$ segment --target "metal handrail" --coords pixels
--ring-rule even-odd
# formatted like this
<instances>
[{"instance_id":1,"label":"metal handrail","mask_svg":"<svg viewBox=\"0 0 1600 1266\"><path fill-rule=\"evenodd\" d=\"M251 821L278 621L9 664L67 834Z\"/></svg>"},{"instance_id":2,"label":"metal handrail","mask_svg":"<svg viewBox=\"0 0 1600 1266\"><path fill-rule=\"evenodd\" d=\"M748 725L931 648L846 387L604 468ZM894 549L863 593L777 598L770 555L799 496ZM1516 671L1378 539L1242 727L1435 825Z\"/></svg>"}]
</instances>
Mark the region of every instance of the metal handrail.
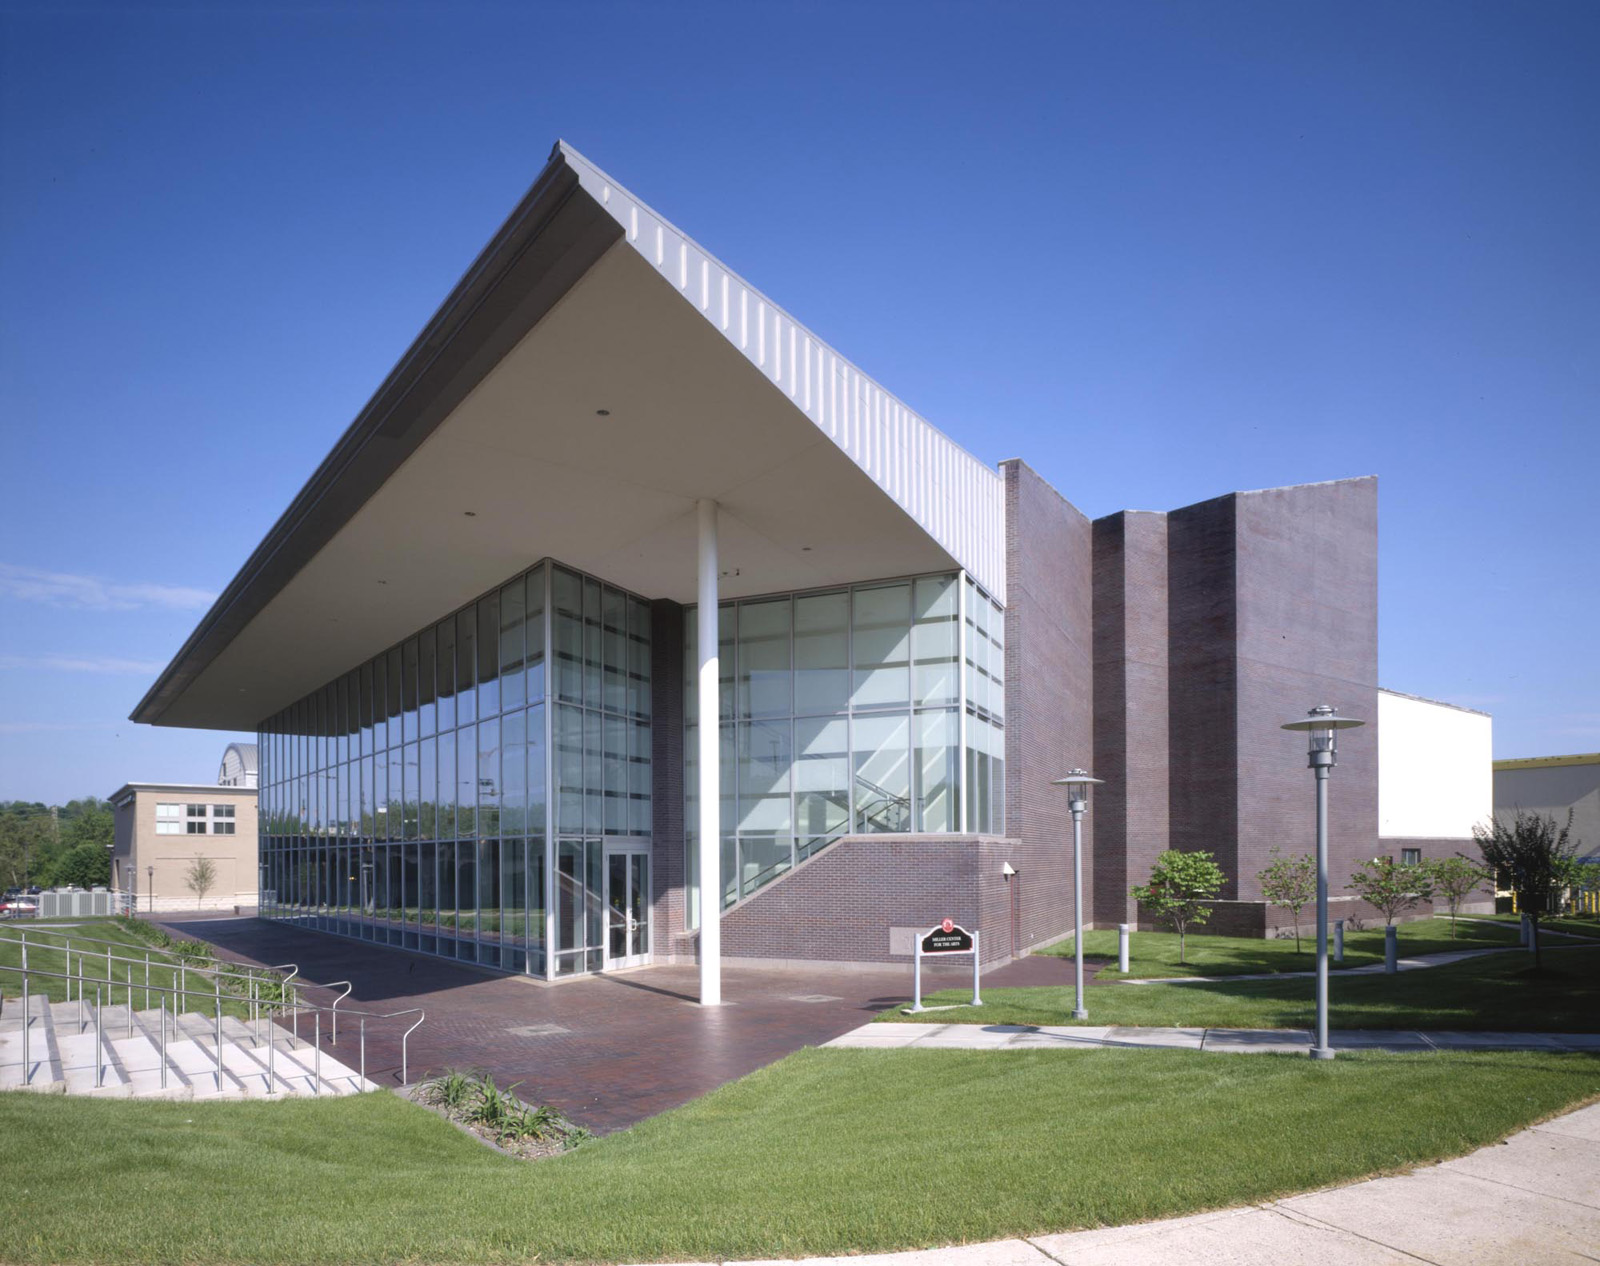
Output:
<instances>
[{"instance_id":1,"label":"metal handrail","mask_svg":"<svg viewBox=\"0 0 1600 1266\"><path fill-rule=\"evenodd\" d=\"M343 1015L360 1017L360 1079L365 1086L365 1019L387 1020L412 1015L419 1017L402 1032L401 1085L408 1084L409 1060L409 1037L426 1020L425 1009L417 1007L386 1013L347 1008ZM31 1062L28 1057L31 1020L28 1006L30 977L64 980L70 984L74 978L69 974L0 963L0 972L10 972L22 976L24 1085L31 1084ZM320 1035L320 1013L326 1011L336 1018L338 1005L350 995L350 982L331 982L346 985L346 990L330 1005L306 1004L286 998L282 1001L259 999L258 1004L270 1010L287 1011L296 1018L301 1010L312 1011ZM213 996L217 1027L217 1070L219 1090L222 1083L221 1043L220 1030L222 997L219 992ZM275 1094L275 1042L268 1041L268 1094ZM176 998L195 992L176 986L151 985L149 991ZM165 1005L162 1001L161 1050L163 1086L166 1078L166 1040ZM102 995L97 981L94 1021L99 1034L101 1023ZM302 988L329 988L312 982L302 982ZM4 1012L5 992L0 989L0 1016ZM317 1072L312 1075L320 1077L320 1044L318 1040ZM179 1008L175 1002L173 1014L175 1027ZM130 993L129 1004L131 1024L132 1001ZM83 1002L80 980L80 1009ZM320 1088L314 1085L313 1090L320 1094Z\"/></svg>"},{"instance_id":2,"label":"metal handrail","mask_svg":"<svg viewBox=\"0 0 1600 1266\"><path fill-rule=\"evenodd\" d=\"M0 928L0 933L15 932L18 938L10 943L20 945L25 966L29 934L53 936L68 943L60 946L36 943L35 949L72 956L106 962L108 971L107 984L111 983L109 972L113 962L151 967L150 954L161 954L172 961L156 964L174 970L194 971L204 975L232 975L246 982L252 979L272 979L271 974L289 967L291 974L282 981L286 985L300 970L295 963L264 967L213 959L210 966L196 963L172 950L152 946L146 950L144 959L110 953L111 949L133 949L125 943L87 937L73 937L50 929ZM106 954L80 949L72 943L77 942L107 946Z\"/></svg>"}]
</instances>

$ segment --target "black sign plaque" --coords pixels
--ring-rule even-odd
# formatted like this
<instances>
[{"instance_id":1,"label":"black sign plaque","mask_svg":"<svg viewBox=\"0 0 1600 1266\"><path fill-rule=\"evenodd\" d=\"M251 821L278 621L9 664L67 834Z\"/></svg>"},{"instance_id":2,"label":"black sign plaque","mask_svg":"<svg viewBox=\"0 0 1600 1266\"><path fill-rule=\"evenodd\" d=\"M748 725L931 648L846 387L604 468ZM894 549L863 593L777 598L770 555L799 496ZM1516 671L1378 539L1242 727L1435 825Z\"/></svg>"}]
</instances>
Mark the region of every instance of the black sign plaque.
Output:
<instances>
[{"instance_id":1,"label":"black sign plaque","mask_svg":"<svg viewBox=\"0 0 1600 1266\"><path fill-rule=\"evenodd\" d=\"M921 938L920 949L923 956L943 954L969 954L973 952L974 944L972 935L964 929L947 919L940 925L932 929Z\"/></svg>"}]
</instances>

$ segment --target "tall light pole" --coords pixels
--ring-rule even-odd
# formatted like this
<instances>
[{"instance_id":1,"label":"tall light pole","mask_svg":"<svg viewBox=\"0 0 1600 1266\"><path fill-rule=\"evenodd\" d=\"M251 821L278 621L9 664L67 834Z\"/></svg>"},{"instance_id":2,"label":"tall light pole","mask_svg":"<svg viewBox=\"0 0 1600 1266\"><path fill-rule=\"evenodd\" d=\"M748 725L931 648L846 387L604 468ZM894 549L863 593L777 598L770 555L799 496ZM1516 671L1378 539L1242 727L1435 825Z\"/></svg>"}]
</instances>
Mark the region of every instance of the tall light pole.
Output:
<instances>
[{"instance_id":1,"label":"tall light pole","mask_svg":"<svg viewBox=\"0 0 1600 1266\"><path fill-rule=\"evenodd\" d=\"M147 904L148 910L153 913L154 888L153 877L153 873L154 869L153 865L148 865L147 870L148 887Z\"/></svg>"},{"instance_id":2,"label":"tall light pole","mask_svg":"<svg viewBox=\"0 0 1600 1266\"><path fill-rule=\"evenodd\" d=\"M1084 966L1082 900L1082 819L1086 809L1090 786L1102 784L1104 780L1093 777L1081 768L1073 768L1064 777L1052 780L1052 785L1068 787L1068 805L1073 825L1073 856L1075 984L1075 1001L1073 1019L1087 1019L1087 1012L1084 1002Z\"/></svg>"},{"instance_id":3,"label":"tall light pole","mask_svg":"<svg viewBox=\"0 0 1600 1266\"><path fill-rule=\"evenodd\" d=\"M1308 763L1315 777L1317 892L1316 1033L1309 1055L1312 1059L1331 1060L1335 1054L1329 1042L1328 1017L1328 837L1327 788L1329 775L1336 762L1336 734L1339 729L1360 727L1364 721L1338 716L1333 706L1320 705L1310 710L1306 719L1285 723L1281 729L1309 732Z\"/></svg>"}]
</instances>

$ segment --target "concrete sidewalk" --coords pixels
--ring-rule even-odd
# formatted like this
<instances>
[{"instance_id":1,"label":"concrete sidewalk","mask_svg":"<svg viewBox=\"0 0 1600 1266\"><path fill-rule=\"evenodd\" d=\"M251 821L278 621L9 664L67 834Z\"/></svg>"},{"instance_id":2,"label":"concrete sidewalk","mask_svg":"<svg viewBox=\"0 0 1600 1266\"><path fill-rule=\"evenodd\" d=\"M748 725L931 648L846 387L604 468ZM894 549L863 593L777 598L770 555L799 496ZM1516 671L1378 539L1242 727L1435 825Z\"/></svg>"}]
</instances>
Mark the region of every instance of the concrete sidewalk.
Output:
<instances>
[{"instance_id":1,"label":"concrete sidewalk","mask_svg":"<svg viewBox=\"0 0 1600 1266\"><path fill-rule=\"evenodd\" d=\"M1315 977L1315 970L1227 975L1119 979L1110 983L1128 986L1199 983L1213 984ZM1445 952L1398 958L1395 966L1399 972L1442 966L1480 957L1517 952L1530 953L1529 948L1520 945ZM1333 975L1336 980L1352 976L1382 974L1387 970L1385 964L1381 961L1356 967L1335 969ZM1600 940L1589 941L1573 936L1580 943L1575 945L1544 945L1544 950L1600 949Z\"/></svg>"},{"instance_id":2,"label":"concrete sidewalk","mask_svg":"<svg viewBox=\"0 0 1600 1266\"><path fill-rule=\"evenodd\" d=\"M824 1044L828 1048L1017 1050L1116 1048L1171 1048L1234 1053L1305 1053L1311 1044L1310 1031L1102 1026L1036 1026L952 1024L868 1023ZM1600 1052L1600 1034L1573 1034L1467 1031L1332 1030L1329 1039L1335 1049L1408 1052L1478 1050L1540 1050Z\"/></svg>"},{"instance_id":3,"label":"concrete sidewalk","mask_svg":"<svg viewBox=\"0 0 1600 1266\"><path fill-rule=\"evenodd\" d=\"M1396 1177L1379 1178L1248 1207L1115 1228L1064 1233L902 1253L811 1259L812 1266L1159 1266L1292 1266L1299 1263L1321 1266L1527 1266L1535 1264L1593 1263L1600 1259L1600 1104L1540 1124L1467 1156Z\"/></svg>"}]
</instances>

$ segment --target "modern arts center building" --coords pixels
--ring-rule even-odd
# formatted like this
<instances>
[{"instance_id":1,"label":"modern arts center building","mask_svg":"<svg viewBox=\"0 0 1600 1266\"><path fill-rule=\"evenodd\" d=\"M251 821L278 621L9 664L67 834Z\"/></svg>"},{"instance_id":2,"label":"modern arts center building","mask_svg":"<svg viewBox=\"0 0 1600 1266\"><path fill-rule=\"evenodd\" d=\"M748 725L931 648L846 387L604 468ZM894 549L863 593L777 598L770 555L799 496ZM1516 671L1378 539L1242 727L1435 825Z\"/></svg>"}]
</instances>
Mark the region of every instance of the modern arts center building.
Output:
<instances>
[{"instance_id":1,"label":"modern arts center building","mask_svg":"<svg viewBox=\"0 0 1600 1266\"><path fill-rule=\"evenodd\" d=\"M1126 512L1092 522L1021 460L984 465L580 155L560 144L529 192L139 705L138 722L259 732L262 917L553 979L633 964L700 959L705 1000L717 999L716 964L727 961L881 963L908 950L907 932L948 916L982 931L985 960L1000 960L1062 935L1073 919L1067 801L1050 780L1079 765L1103 778L1086 821L1085 919L1105 925L1137 917L1126 893L1165 847L1212 850L1230 878L1218 922L1262 933L1272 922L1255 877L1273 849L1309 851L1314 822L1303 738L1278 726L1324 701L1369 722L1343 735L1331 806L1335 877L1394 842L1380 832L1376 481L1366 478L1228 495L1168 513ZM1415 783L1404 846L1438 851L1465 832Z\"/></svg>"}]
</instances>

